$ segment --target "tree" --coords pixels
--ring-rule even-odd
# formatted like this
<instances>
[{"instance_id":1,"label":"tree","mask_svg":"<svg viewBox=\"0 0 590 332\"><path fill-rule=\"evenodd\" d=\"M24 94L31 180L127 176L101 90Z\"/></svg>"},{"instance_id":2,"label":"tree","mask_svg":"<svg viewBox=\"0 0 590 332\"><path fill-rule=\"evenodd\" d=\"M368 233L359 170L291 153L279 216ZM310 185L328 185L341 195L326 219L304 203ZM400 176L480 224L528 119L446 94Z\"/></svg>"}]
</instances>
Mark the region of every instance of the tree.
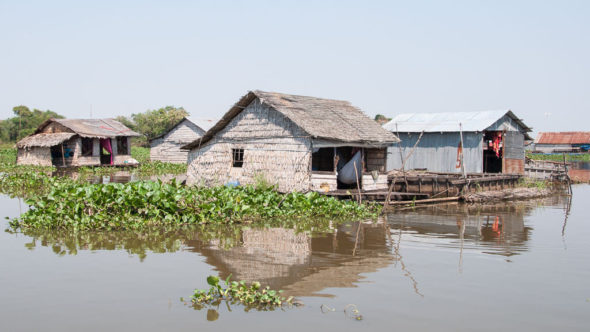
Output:
<instances>
[{"instance_id":1,"label":"tree","mask_svg":"<svg viewBox=\"0 0 590 332\"><path fill-rule=\"evenodd\" d=\"M381 125L382 125L392 120L389 118L381 114L377 114L374 119L377 122Z\"/></svg>"},{"instance_id":2,"label":"tree","mask_svg":"<svg viewBox=\"0 0 590 332\"><path fill-rule=\"evenodd\" d=\"M181 107L168 106L161 108L147 111L142 113L132 114L131 119L124 117L118 117L115 119L133 130L145 135L148 140L156 137L168 131L185 117L189 115L187 111Z\"/></svg>"},{"instance_id":3,"label":"tree","mask_svg":"<svg viewBox=\"0 0 590 332\"><path fill-rule=\"evenodd\" d=\"M48 110L44 111L36 109L30 110L27 106L21 105L13 107L13 112L15 116L7 119L0 122L0 140L4 142L15 142L33 133L41 123L51 118L64 118L64 117L55 112Z\"/></svg>"}]
</instances>

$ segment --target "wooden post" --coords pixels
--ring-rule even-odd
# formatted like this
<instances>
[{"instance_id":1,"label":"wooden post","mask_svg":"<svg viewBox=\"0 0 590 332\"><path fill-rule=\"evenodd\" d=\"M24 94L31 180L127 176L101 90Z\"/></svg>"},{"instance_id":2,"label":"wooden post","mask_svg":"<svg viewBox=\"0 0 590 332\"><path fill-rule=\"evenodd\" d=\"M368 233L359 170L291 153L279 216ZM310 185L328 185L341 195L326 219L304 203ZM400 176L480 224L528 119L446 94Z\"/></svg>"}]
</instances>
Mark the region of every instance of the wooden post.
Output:
<instances>
[{"instance_id":1,"label":"wooden post","mask_svg":"<svg viewBox=\"0 0 590 332\"><path fill-rule=\"evenodd\" d=\"M65 160L65 156L63 142L61 144L62 160L62 166L65 167L66 165Z\"/></svg>"},{"instance_id":2,"label":"wooden post","mask_svg":"<svg viewBox=\"0 0 590 332\"><path fill-rule=\"evenodd\" d=\"M465 149L464 145L462 129L462 123L459 123L461 148L461 152L460 156L461 160L461 169L463 176L463 178L466 178L466 171L464 163L464 149Z\"/></svg>"}]
</instances>

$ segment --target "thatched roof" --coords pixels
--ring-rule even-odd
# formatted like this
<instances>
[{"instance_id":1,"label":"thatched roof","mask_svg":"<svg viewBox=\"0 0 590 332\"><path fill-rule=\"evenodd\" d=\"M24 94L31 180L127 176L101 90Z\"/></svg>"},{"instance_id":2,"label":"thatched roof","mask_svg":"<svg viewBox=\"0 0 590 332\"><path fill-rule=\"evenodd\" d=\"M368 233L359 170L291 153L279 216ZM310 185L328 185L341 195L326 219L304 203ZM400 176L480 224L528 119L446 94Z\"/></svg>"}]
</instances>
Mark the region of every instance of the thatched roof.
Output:
<instances>
[{"instance_id":1,"label":"thatched roof","mask_svg":"<svg viewBox=\"0 0 590 332\"><path fill-rule=\"evenodd\" d=\"M264 104L279 112L298 126L313 138L349 143L388 145L400 141L395 135L384 129L376 122L348 102L344 101L293 95L255 90L249 92L244 96L201 138L182 148L191 149L199 146L210 140L247 106L257 98Z\"/></svg>"},{"instance_id":2,"label":"thatched roof","mask_svg":"<svg viewBox=\"0 0 590 332\"><path fill-rule=\"evenodd\" d=\"M76 133L42 133L38 134L34 134L26 137L21 140L16 144L17 148L43 147L51 147L62 143L66 141L76 135Z\"/></svg>"},{"instance_id":3,"label":"thatched roof","mask_svg":"<svg viewBox=\"0 0 590 332\"><path fill-rule=\"evenodd\" d=\"M57 119L53 118L46 121L40 125L34 134L42 133L44 128L53 122L56 122L69 129L73 132L83 137L100 138L109 138L131 136L140 136L140 135L114 119Z\"/></svg>"}]
</instances>

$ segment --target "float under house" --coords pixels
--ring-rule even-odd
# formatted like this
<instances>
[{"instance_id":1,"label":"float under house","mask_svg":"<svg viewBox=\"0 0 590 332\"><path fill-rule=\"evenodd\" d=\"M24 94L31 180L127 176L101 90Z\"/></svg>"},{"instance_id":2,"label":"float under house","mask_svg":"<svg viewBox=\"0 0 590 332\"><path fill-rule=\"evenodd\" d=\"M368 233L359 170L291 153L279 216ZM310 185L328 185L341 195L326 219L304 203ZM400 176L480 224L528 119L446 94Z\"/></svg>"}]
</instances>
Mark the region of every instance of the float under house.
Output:
<instances>
[{"instance_id":1,"label":"float under house","mask_svg":"<svg viewBox=\"0 0 590 332\"><path fill-rule=\"evenodd\" d=\"M217 120L196 118L192 117L185 117L169 130L161 135L150 140L150 161L157 161L186 164L187 160L188 151L181 148L199 138L217 122Z\"/></svg>"},{"instance_id":2,"label":"float under house","mask_svg":"<svg viewBox=\"0 0 590 332\"><path fill-rule=\"evenodd\" d=\"M401 140L398 146L388 148L387 170L403 169L408 170L422 170L440 173L463 173L463 166L466 173L499 173L524 174L525 155L524 148L524 140L532 140L528 133L533 130L529 127L510 110L440 113L422 113L400 114L384 125L385 129L397 135Z\"/></svg>"},{"instance_id":3,"label":"float under house","mask_svg":"<svg viewBox=\"0 0 590 332\"><path fill-rule=\"evenodd\" d=\"M300 191L319 191L326 192L350 188L367 190L387 188L386 159L387 148L398 142L398 138L346 101L335 100L262 91L250 91L244 96L209 130L200 138L184 147L189 150L188 159L187 184L206 186L252 184L262 181L272 184L281 192Z\"/></svg>"},{"instance_id":4,"label":"float under house","mask_svg":"<svg viewBox=\"0 0 590 332\"><path fill-rule=\"evenodd\" d=\"M17 165L24 165L53 166L60 167L91 166L129 166L139 164L136 160L131 157L130 146L130 137L141 136L114 119L49 119L41 124L34 133L17 142Z\"/></svg>"}]
</instances>

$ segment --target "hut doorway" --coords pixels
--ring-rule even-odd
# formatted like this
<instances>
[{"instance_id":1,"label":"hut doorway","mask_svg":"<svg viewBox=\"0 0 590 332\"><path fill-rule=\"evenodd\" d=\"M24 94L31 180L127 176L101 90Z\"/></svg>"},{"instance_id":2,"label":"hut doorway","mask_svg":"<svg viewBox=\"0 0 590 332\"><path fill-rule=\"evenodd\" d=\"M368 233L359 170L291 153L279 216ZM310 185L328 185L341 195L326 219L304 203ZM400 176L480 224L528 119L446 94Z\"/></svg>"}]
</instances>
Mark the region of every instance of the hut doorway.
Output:
<instances>
[{"instance_id":1,"label":"hut doorway","mask_svg":"<svg viewBox=\"0 0 590 332\"><path fill-rule=\"evenodd\" d=\"M52 146L50 150L51 154L52 165L57 167L60 166L65 166L65 162L64 151L63 147L60 143L59 145Z\"/></svg>"},{"instance_id":2,"label":"hut doorway","mask_svg":"<svg viewBox=\"0 0 590 332\"><path fill-rule=\"evenodd\" d=\"M483 158L483 173L502 173L503 159L503 150L504 144L503 139L503 135L501 131L484 131Z\"/></svg>"},{"instance_id":3,"label":"hut doorway","mask_svg":"<svg viewBox=\"0 0 590 332\"><path fill-rule=\"evenodd\" d=\"M113 152L111 144L111 140L107 138L108 139L100 139L100 161L101 165L112 165L113 163Z\"/></svg>"},{"instance_id":4,"label":"hut doorway","mask_svg":"<svg viewBox=\"0 0 590 332\"><path fill-rule=\"evenodd\" d=\"M335 157L337 176L337 189L353 189L357 188L357 181L359 187L362 187L363 154L362 149L357 147L338 147L335 152L337 157Z\"/></svg>"}]
</instances>

